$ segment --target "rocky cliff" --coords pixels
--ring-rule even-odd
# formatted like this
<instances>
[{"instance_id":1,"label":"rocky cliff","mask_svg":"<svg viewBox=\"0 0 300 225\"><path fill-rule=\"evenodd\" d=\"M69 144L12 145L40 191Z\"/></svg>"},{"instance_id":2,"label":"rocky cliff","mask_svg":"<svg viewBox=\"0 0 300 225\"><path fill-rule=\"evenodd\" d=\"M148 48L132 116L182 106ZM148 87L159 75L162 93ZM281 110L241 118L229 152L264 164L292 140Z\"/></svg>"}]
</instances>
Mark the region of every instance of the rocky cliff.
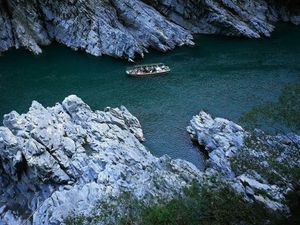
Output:
<instances>
[{"instance_id":1,"label":"rocky cliff","mask_svg":"<svg viewBox=\"0 0 300 225\"><path fill-rule=\"evenodd\" d=\"M14 111L4 116L3 125L0 129L0 225L33 224L61 224L68 215L88 215L98 202L112 202L112 198L116 197L126 192L132 193L135 197L144 201L156 199L168 199L194 180L201 180L201 173L194 165L182 160L172 160L166 156L159 158L153 156L141 143L144 139L143 134L139 121L129 113L125 107L115 108L107 108L103 111L92 111L89 106L76 96L69 96L62 103L50 108L46 108L34 101L27 113L21 115Z\"/></svg>"},{"instance_id":2,"label":"rocky cliff","mask_svg":"<svg viewBox=\"0 0 300 225\"><path fill-rule=\"evenodd\" d=\"M293 134L271 136L260 131L248 132L238 125L223 118L214 118L203 111L192 119L187 129L193 140L201 146L202 150L209 154L205 171L200 171L190 163L179 159L175 160L165 156L158 158L152 155L142 144L144 138L140 123L124 106L117 108L107 108L103 111L94 111L77 96L71 95L60 104L46 108L34 100L27 114L19 114L14 111L4 116L3 125L0 130L0 225L31 224L62 224L67 217L74 215L82 215L88 217L96 207L98 216L109 205L116 205L121 215L124 207L118 200L123 194L130 193L133 197L147 204L155 204L156 201L165 202L182 193L182 189L196 181L200 185L211 181L221 188L224 183L229 186L250 202L259 202L273 210L288 213L289 209L286 200L286 194L300 185L299 169L300 165L300 136ZM115 214L107 218L113 223Z\"/></svg>"},{"instance_id":3,"label":"rocky cliff","mask_svg":"<svg viewBox=\"0 0 300 225\"><path fill-rule=\"evenodd\" d=\"M230 0L219 0L215 1L207 0L126 0L119 1L115 0L71 0L63 1L41 0L0 0L0 52L13 47L25 47L36 54L42 53L41 46L48 45L54 40L75 49L81 49L93 55L98 56L104 54L117 57L132 59L137 56L142 56L150 47L162 51L166 51L182 45L192 45L192 34L196 33L217 34L232 36L243 36L253 38L257 38L270 35L274 28L274 23L278 20L300 24L300 7L298 1L252 0L244 0L240 1Z\"/></svg>"},{"instance_id":4,"label":"rocky cliff","mask_svg":"<svg viewBox=\"0 0 300 225\"><path fill-rule=\"evenodd\" d=\"M187 129L193 141L199 144L203 150L207 152L209 157L204 174L211 176L212 175L229 184L239 193L243 195L250 201L257 201L262 203L271 209L285 212L289 212L286 199L288 191L295 190L300 184L300 176L299 172L300 166L300 136L292 133L286 135L280 134L274 136L266 134L260 130L256 130L252 132L245 131L243 128L231 121L221 118L214 118L202 110L198 115L193 117Z\"/></svg>"}]
</instances>

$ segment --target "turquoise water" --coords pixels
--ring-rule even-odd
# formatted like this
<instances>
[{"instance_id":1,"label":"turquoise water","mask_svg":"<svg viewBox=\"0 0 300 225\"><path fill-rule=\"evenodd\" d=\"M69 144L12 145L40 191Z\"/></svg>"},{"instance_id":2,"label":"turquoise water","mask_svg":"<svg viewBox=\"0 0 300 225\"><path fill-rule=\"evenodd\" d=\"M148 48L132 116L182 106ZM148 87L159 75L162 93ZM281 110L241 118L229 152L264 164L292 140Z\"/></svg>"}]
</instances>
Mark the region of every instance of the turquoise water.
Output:
<instances>
[{"instance_id":1,"label":"turquoise water","mask_svg":"<svg viewBox=\"0 0 300 225\"><path fill-rule=\"evenodd\" d=\"M72 94L78 95L94 109L102 109L107 106L114 106L125 105L141 122L146 138L145 144L151 152L159 156L167 153L174 158L182 158L190 161L201 168L203 164L203 159L197 148L193 146L187 134L185 129L190 119L203 108L214 115L237 121L241 114L262 103L269 100L275 100L279 95L281 90L286 84L300 81L300 27L281 25L270 39L253 40L241 39L233 39L211 36L200 36L196 38L197 45L192 48L183 47L165 54L153 52L147 55L143 63L158 62L163 62L169 65L173 71L168 75L156 77L140 78L133 78L126 76L124 72L129 63L108 57L94 57L81 52L76 52L57 44L44 48L44 54L40 56L35 56L23 50L13 50L0 57L0 116L14 109L20 113L26 112L34 98L45 106L51 106L63 100L65 96Z\"/></svg>"}]
</instances>

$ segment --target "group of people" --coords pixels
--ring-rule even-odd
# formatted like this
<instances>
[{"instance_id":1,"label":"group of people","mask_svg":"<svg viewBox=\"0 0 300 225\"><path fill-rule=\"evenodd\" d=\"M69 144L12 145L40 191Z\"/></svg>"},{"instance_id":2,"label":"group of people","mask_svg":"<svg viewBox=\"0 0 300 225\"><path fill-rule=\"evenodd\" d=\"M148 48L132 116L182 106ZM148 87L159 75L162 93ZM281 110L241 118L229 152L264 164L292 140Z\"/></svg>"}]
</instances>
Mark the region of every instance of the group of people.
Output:
<instances>
[{"instance_id":1,"label":"group of people","mask_svg":"<svg viewBox=\"0 0 300 225\"><path fill-rule=\"evenodd\" d=\"M126 72L127 74L135 76L136 75L148 75L155 74L166 73L170 71L169 67L163 64L151 64L147 65L142 65L131 68L126 70Z\"/></svg>"},{"instance_id":2,"label":"group of people","mask_svg":"<svg viewBox=\"0 0 300 225\"><path fill-rule=\"evenodd\" d=\"M164 65L160 66L148 66L136 68L135 67L132 71L133 73L138 74L153 73L160 72L166 69Z\"/></svg>"}]
</instances>

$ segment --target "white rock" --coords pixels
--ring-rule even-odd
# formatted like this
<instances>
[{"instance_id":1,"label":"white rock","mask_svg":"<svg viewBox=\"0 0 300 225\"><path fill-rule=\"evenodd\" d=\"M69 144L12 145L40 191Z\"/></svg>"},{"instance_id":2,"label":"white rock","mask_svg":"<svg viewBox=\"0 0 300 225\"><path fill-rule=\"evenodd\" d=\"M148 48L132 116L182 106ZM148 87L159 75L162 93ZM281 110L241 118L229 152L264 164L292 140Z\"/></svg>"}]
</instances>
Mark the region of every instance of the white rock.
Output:
<instances>
[{"instance_id":1,"label":"white rock","mask_svg":"<svg viewBox=\"0 0 300 225\"><path fill-rule=\"evenodd\" d=\"M228 120L220 118L213 118L208 114L202 111L198 115L193 117L187 130L193 141L197 141L208 153L209 157L204 175L211 176L217 176L230 185L239 193L244 194L245 198L251 201L254 199L261 202L271 209L286 211L287 207L285 200L285 195L290 188L293 187L293 183L289 178L289 174L279 174L267 161L272 153L279 156L274 159L278 164L286 164L288 162L290 169L300 167L300 147L300 136L293 134L272 136L266 135L261 130L256 130L252 133L259 140L260 146L268 146L275 151L273 153L263 147L259 147L252 149L244 145L244 138L250 138L252 134L243 130L240 126ZM276 184L272 183L268 183L268 177L264 177L256 171L251 170L246 168L243 174L235 174L232 167L230 159L238 155L242 151L247 151L250 156L262 161L260 162L261 168L257 171L267 170L272 171L280 178Z\"/></svg>"},{"instance_id":2,"label":"white rock","mask_svg":"<svg viewBox=\"0 0 300 225\"><path fill-rule=\"evenodd\" d=\"M0 214L0 218L10 218L4 220L8 224L19 224L16 222L23 214L13 209L22 208L22 212L28 215L33 212L33 224L60 224L71 213L88 215L98 201L112 201L111 198L128 191L132 192L134 196L145 201L152 199L168 199L188 185L194 180L202 180L202 173L193 165L183 160L173 160L166 156L159 158L152 155L141 143L144 139L140 123L125 107L115 108L107 108L103 111L92 111L88 105L75 95L71 95L64 100L62 104L57 104L53 107L47 108L34 101L28 112L21 115L15 112L6 115L4 119L5 127L0 127L0 169L2 173L0 177L0 206L7 206ZM1 182L5 180L9 182Z\"/></svg>"},{"instance_id":3,"label":"white rock","mask_svg":"<svg viewBox=\"0 0 300 225\"><path fill-rule=\"evenodd\" d=\"M94 0L62 1L38 0L34 1L18 0L6 0L0 10L0 52L5 51L12 47L25 47L37 55L42 52L40 46L47 45L55 40L75 50L82 49L95 56L106 55L125 58L131 61L137 56L143 57L149 47L162 51L166 51L182 45L193 45L192 33L219 34L230 36L244 36L250 38L268 37L274 29L273 24L279 20L299 24L299 9L290 6L284 2L261 0L246 0L242 1L224 0L171 0L158 0L154 1L144 0L131 0L121 1L117 0L105 1Z\"/></svg>"}]
</instances>

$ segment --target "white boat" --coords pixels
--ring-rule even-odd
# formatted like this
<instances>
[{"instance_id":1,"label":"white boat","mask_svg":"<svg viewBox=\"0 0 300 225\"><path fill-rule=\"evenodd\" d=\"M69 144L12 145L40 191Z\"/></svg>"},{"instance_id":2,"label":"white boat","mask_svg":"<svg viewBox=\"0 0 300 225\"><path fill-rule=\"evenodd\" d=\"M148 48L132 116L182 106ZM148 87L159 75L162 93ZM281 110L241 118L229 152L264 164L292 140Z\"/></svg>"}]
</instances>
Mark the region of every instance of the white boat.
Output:
<instances>
[{"instance_id":1,"label":"white boat","mask_svg":"<svg viewBox=\"0 0 300 225\"><path fill-rule=\"evenodd\" d=\"M162 63L159 63L155 64L151 64L139 65L129 68L127 68L126 72L128 75L135 76L140 76L138 77L153 75L165 74L170 72L171 71L169 67Z\"/></svg>"}]
</instances>

